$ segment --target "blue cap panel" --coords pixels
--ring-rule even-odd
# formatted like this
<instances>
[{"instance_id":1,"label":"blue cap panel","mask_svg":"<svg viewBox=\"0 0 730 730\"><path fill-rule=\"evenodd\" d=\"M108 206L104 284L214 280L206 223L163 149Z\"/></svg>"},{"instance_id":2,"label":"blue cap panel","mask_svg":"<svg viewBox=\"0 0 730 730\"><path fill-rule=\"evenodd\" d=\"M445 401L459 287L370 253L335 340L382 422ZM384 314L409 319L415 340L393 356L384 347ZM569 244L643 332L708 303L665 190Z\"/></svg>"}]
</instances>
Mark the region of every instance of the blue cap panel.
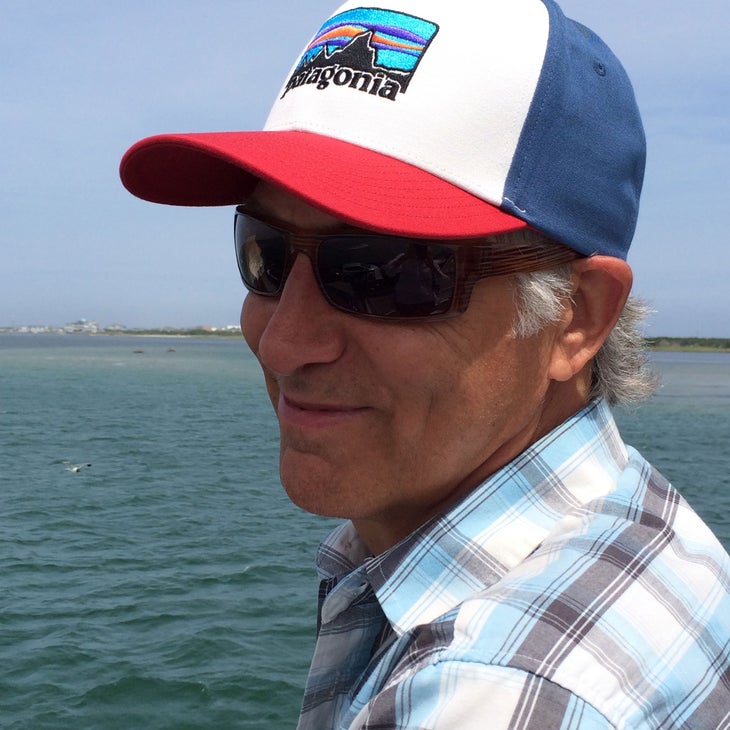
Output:
<instances>
[{"instance_id":1,"label":"blue cap panel","mask_svg":"<svg viewBox=\"0 0 730 730\"><path fill-rule=\"evenodd\" d=\"M645 163L645 135L631 84L622 66L607 46L591 30L565 17L553 0L543 0L550 15L550 31L544 65L505 186L503 209L518 216L543 232L585 254L600 253L625 259L635 230Z\"/></svg>"}]
</instances>

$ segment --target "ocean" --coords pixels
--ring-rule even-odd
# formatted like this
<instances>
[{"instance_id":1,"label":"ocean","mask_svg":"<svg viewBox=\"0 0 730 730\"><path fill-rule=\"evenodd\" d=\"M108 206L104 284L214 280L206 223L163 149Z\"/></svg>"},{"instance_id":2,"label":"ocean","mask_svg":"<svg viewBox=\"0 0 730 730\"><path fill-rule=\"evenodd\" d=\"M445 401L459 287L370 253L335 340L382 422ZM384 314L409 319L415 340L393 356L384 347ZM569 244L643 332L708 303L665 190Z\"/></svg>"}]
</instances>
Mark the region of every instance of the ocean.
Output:
<instances>
[{"instance_id":1,"label":"ocean","mask_svg":"<svg viewBox=\"0 0 730 730\"><path fill-rule=\"evenodd\" d=\"M256 363L241 339L30 335L0 335L0 726L4 730L184 730L294 727L314 639L317 581L312 562L316 545L336 521L307 515L289 503L277 480L277 428ZM665 384L657 396L638 409L617 412L625 440L638 448L672 480L730 548L730 354L656 353L653 357ZM65 463L92 465L74 474Z\"/></svg>"}]
</instances>

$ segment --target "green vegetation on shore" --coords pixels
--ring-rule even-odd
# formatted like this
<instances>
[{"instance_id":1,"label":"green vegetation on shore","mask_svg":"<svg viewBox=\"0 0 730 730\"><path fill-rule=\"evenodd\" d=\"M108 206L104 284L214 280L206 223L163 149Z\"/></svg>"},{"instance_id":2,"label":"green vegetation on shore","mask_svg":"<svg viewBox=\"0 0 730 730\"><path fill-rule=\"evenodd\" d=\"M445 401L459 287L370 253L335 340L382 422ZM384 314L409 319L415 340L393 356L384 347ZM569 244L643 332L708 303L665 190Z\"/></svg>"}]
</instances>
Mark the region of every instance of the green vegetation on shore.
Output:
<instances>
[{"instance_id":1,"label":"green vegetation on shore","mask_svg":"<svg viewBox=\"0 0 730 730\"><path fill-rule=\"evenodd\" d=\"M730 338L704 338L682 337L653 337L646 340L648 349L652 350L671 351L708 352L730 352Z\"/></svg>"}]
</instances>

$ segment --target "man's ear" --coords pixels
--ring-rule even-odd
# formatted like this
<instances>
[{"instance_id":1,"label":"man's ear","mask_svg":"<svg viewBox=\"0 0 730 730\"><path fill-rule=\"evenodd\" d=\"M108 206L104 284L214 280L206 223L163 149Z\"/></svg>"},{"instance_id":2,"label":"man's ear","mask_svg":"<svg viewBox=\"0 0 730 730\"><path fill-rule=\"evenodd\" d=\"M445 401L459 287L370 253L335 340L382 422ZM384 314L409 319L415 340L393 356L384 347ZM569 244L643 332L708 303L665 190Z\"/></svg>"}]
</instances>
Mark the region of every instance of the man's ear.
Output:
<instances>
[{"instance_id":1,"label":"man's ear","mask_svg":"<svg viewBox=\"0 0 730 730\"><path fill-rule=\"evenodd\" d=\"M618 320L631 289L633 277L629 265L624 261L614 257L595 255L573 263L573 287L571 300L567 303L560 330L556 337L549 373L550 379L565 382L581 371L596 354Z\"/></svg>"}]
</instances>

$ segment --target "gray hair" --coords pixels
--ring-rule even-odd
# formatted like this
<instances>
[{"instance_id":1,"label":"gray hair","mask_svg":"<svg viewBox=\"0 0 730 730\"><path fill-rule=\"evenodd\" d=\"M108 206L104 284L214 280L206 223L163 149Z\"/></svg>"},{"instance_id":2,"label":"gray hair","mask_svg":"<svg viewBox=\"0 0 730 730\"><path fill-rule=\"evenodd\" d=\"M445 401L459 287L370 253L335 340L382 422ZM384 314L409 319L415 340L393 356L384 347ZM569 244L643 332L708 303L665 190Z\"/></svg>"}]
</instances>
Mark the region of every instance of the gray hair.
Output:
<instances>
[{"instance_id":1,"label":"gray hair","mask_svg":"<svg viewBox=\"0 0 730 730\"><path fill-rule=\"evenodd\" d=\"M627 405L634 404L651 396L658 384L657 376L650 366L641 326L650 311L644 302L634 297L629 297L616 324L593 360L592 369L591 397L604 397L611 405L622 404ZM568 264L544 271L529 272L517 274L517 314L513 329L515 336L525 338L536 334L550 324L558 320L571 296L571 266ZM544 243L545 237L531 230L526 230L499 236L500 241L508 240L520 246L538 240Z\"/></svg>"}]
</instances>

